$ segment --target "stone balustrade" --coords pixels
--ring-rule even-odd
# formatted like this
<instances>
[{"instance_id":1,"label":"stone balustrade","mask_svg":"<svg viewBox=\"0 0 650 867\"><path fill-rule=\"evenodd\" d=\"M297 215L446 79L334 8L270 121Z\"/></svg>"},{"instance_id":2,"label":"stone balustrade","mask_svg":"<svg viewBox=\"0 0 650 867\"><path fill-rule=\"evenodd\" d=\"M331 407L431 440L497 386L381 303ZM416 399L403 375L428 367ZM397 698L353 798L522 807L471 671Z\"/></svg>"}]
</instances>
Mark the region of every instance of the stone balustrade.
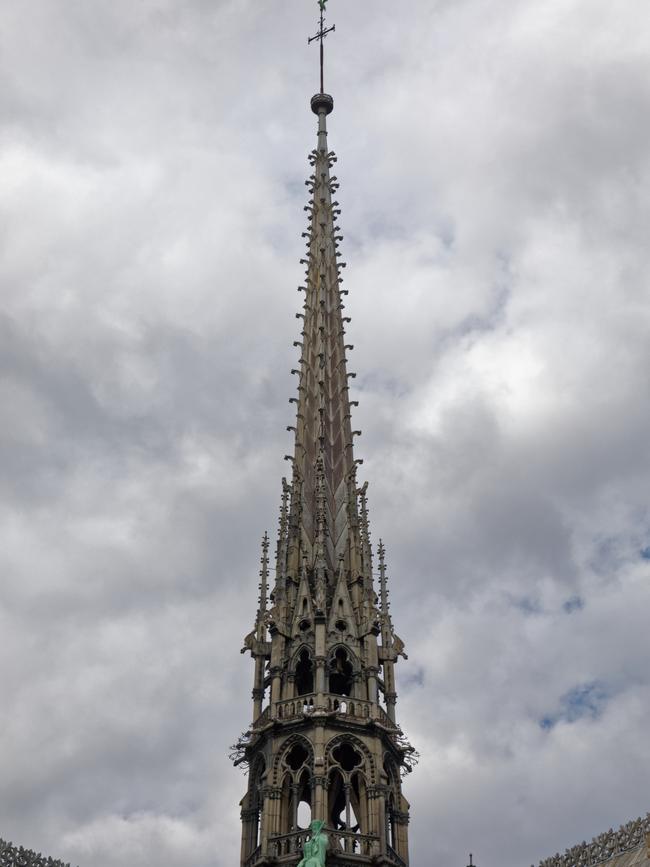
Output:
<instances>
[{"instance_id":1,"label":"stone balustrade","mask_svg":"<svg viewBox=\"0 0 650 867\"><path fill-rule=\"evenodd\" d=\"M347 854L356 854L366 856L372 856L379 853L379 837L372 835L365 835L351 832L327 830L330 842L330 850L343 852Z\"/></svg>"},{"instance_id":2,"label":"stone balustrade","mask_svg":"<svg viewBox=\"0 0 650 867\"><path fill-rule=\"evenodd\" d=\"M307 830L300 830L286 834L274 836L269 839L269 854L277 858L301 853L304 845L310 835Z\"/></svg>"},{"instance_id":3,"label":"stone balustrade","mask_svg":"<svg viewBox=\"0 0 650 867\"><path fill-rule=\"evenodd\" d=\"M384 709L368 700L326 693L323 697L324 704L323 711L330 713L336 713L351 719L362 721L374 719L386 727L392 729L396 729L395 725L390 719ZM317 694L308 694L298 697L279 701L276 706L275 718L284 721L297 719L314 712L317 708ZM255 724L255 728L269 721L270 708L267 708Z\"/></svg>"},{"instance_id":4,"label":"stone balustrade","mask_svg":"<svg viewBox=\"0 0 650 867\"><path fill-rule=\"evenodd\" d=\"M366 835L343 831L334 831L326 829L329 840L329 852L339 852L354 855L372 856L379 852L379 838L372 835ZM273 837L269 839L269 852L273 857L282 858L302 853L304 845L310 835L307 830L299 830L290 833Z\"/></svg>"}]
</instances>

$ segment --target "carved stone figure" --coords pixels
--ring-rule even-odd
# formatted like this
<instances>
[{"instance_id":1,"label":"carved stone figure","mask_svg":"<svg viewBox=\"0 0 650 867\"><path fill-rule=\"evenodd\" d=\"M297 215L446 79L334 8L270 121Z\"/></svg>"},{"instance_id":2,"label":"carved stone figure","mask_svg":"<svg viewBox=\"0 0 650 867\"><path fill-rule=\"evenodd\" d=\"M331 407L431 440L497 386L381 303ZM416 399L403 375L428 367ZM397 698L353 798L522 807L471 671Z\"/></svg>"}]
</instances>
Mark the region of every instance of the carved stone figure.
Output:
<instances>
[{"instance_id":1,"label":"carved stone figure","mask_svg":"<svg viewBox=\"0 0 650 867\"><path fill-rule=\"evenodd\" d=\"M326 852L328 848L329 843L327 834L323 830L324 822L319 820L314 820L310 826L311 837L305 843L303 847L303 859L299 862L298 867L325 867Z\"/></svg>"}]
</instances>

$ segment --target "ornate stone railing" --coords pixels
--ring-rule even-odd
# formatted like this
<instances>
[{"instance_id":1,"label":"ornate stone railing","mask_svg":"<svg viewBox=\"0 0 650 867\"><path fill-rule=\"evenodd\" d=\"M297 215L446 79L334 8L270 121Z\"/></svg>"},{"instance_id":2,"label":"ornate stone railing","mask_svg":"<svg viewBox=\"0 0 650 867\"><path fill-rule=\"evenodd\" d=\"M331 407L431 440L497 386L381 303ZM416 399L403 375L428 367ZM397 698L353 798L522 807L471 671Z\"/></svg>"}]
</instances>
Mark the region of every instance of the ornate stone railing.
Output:
<instances>
[{"instance_id":1,"label":"ornate stone railing","mask_svg":"<svg viewBox=\"0 0 650 867\"><path fill-rule=\"evenodd\" d=\"M650 834L650 813L644 818L640 818L629 822L616 830L611 829L588 842L584 841L569 849L563 854L557 854L541 861L539 867L593 867L612 858L617 855L633 850L644 844L646 835Z\"/></svg>"},{"instance_id":2,"label":"ornate stone railing","mask_svg":"<svg viewBox=\"0 0 650 867\"><path fill-rule=\"evenodd\" d=\"M303 846L309 836L308 830L301 830L287 834L271 837L269 841L269 854L278 858L299 853L302 853Z\"/></svg>"},{"instance_id":3,"label":"ornate stone railing","mask_svg":"<svg viewBox=\"0 0 650 867\"><path fill-rule=\"evenodd\" d=\"M10 843L0 840L0 867L70 867L70 865L23 848L14 846Z\"/></svg>"},{"instance_id":4,"label":"ornate stone railing","mask_svg":"<svg viewBox=\"0 0 650 867\"><path fill-rule=\"evenodd\" d=\"M371 856L378 853L379 838L372 835L357 834L352 832L336 831L329 830L327 831L330 842L330 850L344 852L347 854L355 854L367 856Z\"/></svg>"},{"instance_id":5,"label":"ornate stone railing","mask_svg":"<svg viewBox=\"0 0 650 867\"><path fill-rule=\"evenodd\" d=\"M353 854L371 856L378 852L379 838L375 836L325 829L329 839L329 847L331 852L343 852L347 854ZM302 853L304 844L309 837L309 832L304 829L286 834L273 837L269 840L269 854L275 857L280 858Z\"/></svg>"},{"instance_id":6,"label":"ornate stone railing","mask_svg":"<svg viewBox=\"0 0 650 867\"><path fill-rule=\"evenodd\" d=\"M296 698L283 700L277 703L276 708L275 717L280 720L289 720L299 718L314 711L316 696L315 694L307 694Z\"/></svg>"},{"instance_id":7,"label":"ornate stone railing","mask_svg":"<svg viewBox=\"0 0 650 867\"><path fill-rule=\"evenodd\" d=\"M368 700L326 693L323 696L324 710L329 713L333 712L352 719L361 721L375 719L388 728L396 729L396 725L391 721L384 709ZM280 720L290 720L297 719L314 712L317 706L317 694L308 694L295 698L282 700L276 704L276 718ZM256 728L268 721L267 708L254 725Z\"/></svg>"},{"instance_id":8,"label":"ornate stone railing","mask_svg":"<svg viewBox=\"0 0 650 867\"><path fill-rule=\"evenodd\" d=\"M363 720L368 720L373 718L373 709L379 708L370 701L350 697L327 694L325 698L327 709L329 711L334 711L341 715L354 719Z\"/></svg>"}]
</instances>

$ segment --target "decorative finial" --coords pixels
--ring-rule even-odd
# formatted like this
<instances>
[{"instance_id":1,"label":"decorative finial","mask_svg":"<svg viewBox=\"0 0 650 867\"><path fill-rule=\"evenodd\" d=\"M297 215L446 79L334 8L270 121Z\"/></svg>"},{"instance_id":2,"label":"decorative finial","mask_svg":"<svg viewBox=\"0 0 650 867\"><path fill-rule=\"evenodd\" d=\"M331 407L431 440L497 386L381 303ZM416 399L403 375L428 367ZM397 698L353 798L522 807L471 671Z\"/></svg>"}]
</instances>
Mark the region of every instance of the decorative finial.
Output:
<instances>
[{"instance_id":1,"label":"decorative finial","mask_svg":"<svg viewBox=\"0 0 650 867\"><path fill-rule=\"evenodd\" d=\"M470 853L469 858L469 863L468 867L475 867L475 865L473 865L473 857L472 853Z\"/></svg>"},{"instance_id":2,"label":"decorative finial","mask_svg":"<svg viewBox=\"0 0 650 867\"><path fill-rule=\"evenodd\" d=\"M262 541L261 567L259 573L260 577L259 592L259 604L256 624L259 626L264 623L264 617L267 610L268 583L269 575L269 539L268 532L265 532Z\"/></svg>"},{"instance_id":3,"label":"decorative finial","mask_svg":"<svg viewBox=\"0 0 650 867\"><path fill-rule=\"evenodd\" d=\"M315 41L319 41L320 45L320 95L324 94L324 40L327 35L335 30L335 24L328 28L325 27L324 14L327 0L318 0L318 4L320 9L319 30L315 36L308 38L308 45Z\"/></svg>"},{"instance_id":4,"label":"decorative finial","mask_svg":"<svg viewBox=\"0 0 650 867\"><path fill-rule=\"evenodd\" d=\"M387 584L385 557L385 548L381 539L380 538L378 550L379 568L380 590L380 598L381 610L385 617L390 626L390 621Z\"/></svg>"}]
</instances>

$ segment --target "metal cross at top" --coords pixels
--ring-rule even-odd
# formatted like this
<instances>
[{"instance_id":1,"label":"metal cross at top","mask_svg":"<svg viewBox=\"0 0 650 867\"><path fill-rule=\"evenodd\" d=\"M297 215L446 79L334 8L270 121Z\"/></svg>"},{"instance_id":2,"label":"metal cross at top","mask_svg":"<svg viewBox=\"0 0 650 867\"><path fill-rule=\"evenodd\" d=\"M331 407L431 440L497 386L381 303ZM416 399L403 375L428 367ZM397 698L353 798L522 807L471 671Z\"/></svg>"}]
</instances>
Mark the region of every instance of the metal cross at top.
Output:
<instances>
[{"instance_id":1,"label":"metal cross at top","mask_svg":"<svg viewBox=\"0 0 650 867\"><path fill-rule=\"evenodd\" d=\"M320 92L324 94L324 39L329 33L335 31L335 25L325 29L324 17L324 13L327 0L318 0L320 11L320 15L319 30L317 34L308 39L308 45L317 40L320 42Z\"/></svg>"}]
</instances>

